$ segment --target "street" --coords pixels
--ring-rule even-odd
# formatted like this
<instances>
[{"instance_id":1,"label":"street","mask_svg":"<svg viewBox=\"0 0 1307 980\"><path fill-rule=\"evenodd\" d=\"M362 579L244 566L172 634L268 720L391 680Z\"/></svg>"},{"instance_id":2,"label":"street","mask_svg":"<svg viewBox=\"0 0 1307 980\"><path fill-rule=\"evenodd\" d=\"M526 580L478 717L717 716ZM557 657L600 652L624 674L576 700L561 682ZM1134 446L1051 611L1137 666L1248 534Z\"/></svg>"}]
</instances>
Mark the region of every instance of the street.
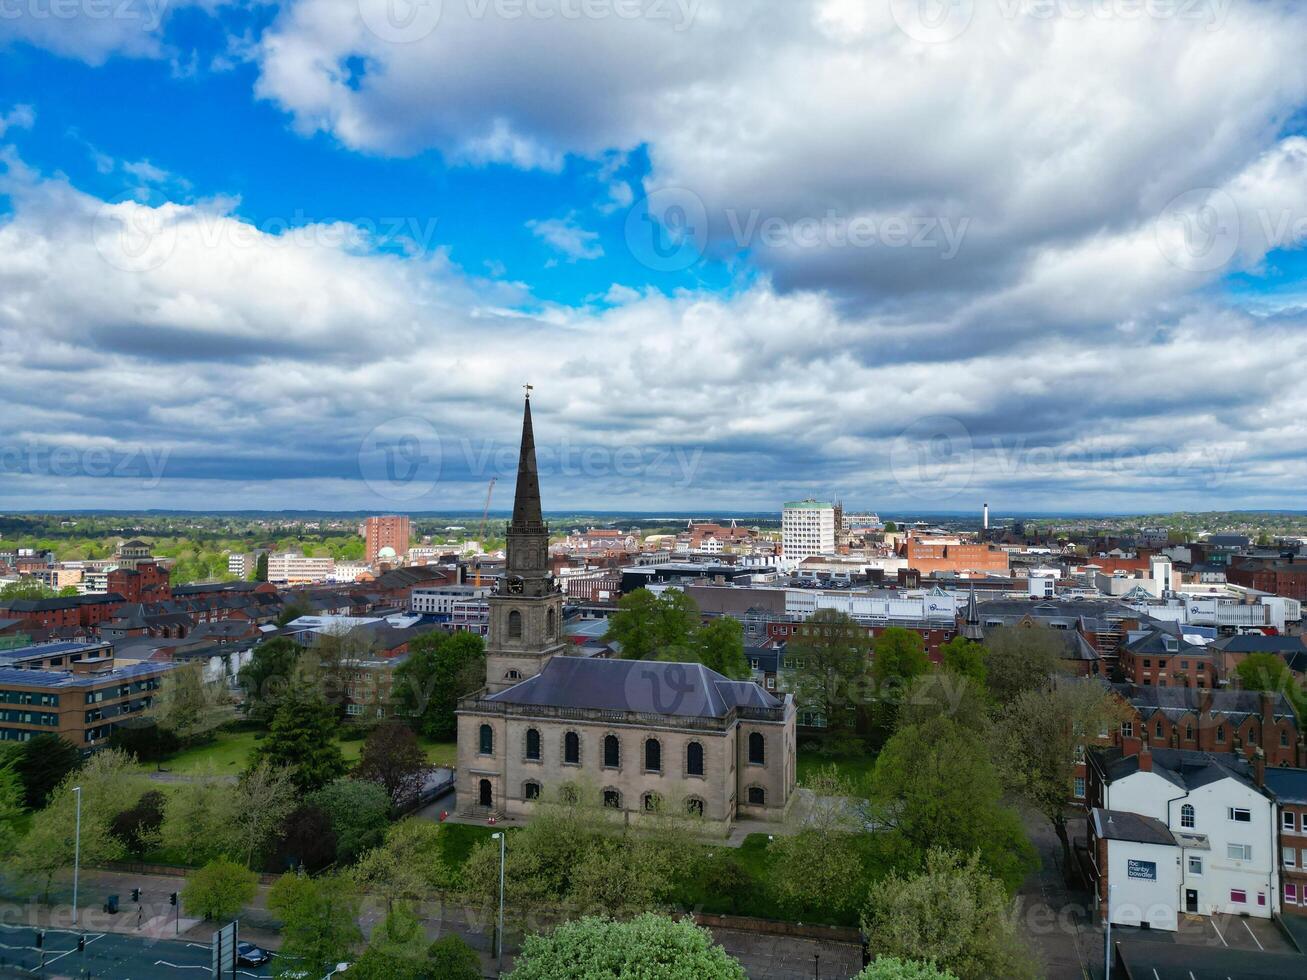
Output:
<instances>
[{"instance_id":1,"label":"street","mask_svg":"<svg viewBox=\"0 0 1307 980\"><path fill-rule=\"evenodd\" d=\"M150 939L115 933L86 933L86 946L83 955L76 952L79 933L66 929L47 929L45 933L44 976L50 980L83 976L113 980L159 980L208 974L211 968L210 945L186 941ZM22 977L41 976L42 951L36 947L36 930L28 926L0 925L0 977ZM236 975L242 978L267 978L272 976L267 966L259 969L241 968Z\"/></svg>"}]
</instances>

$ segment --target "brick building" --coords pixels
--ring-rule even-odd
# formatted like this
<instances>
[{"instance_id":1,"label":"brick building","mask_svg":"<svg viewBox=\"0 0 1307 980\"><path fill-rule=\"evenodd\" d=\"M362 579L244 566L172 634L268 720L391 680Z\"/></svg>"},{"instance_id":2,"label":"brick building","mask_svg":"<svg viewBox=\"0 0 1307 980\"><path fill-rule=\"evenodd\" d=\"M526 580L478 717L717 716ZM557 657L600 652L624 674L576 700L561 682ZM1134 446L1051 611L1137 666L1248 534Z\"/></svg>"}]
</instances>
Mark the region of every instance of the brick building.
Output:
<instances>
[{"instance_id":1,"label":"brick building","mask_svg":"<svg viewBox=\"0 0 1307 980\"><path fill-rule=\"evenodd\" d=\"M411 526L408 516L391 515L367 518L364 525L365 547L365 560L370 565L375 565L382 548L392 548L394 558L390 559L392 563L398 563L398 556L406 555L410 546L411 536Z\"/></svg>"},{"instance_id":2,"label":"brick building","mask_svg":"<svg viewBox=\"0 0 1307 980\"><path fill-rule=\"evenodd\" d=\"M1265 772L1265 788L1275 797L1279 811L1278 823L1282 910L1289 914L1307 916L1307 768L1271 768Z\"/></svg>"},{"instance_id":3,"label":"brick building","mask_svg":"<svg viewBox=\"0 0 1307 980\"><path fill-rule=\"evenodd\" d=\"M1307 561L1285 561L1258 559L1239 559L1226 570L1226 578L1229 583L1307 602Z\"/></svg>"}]
</instances>

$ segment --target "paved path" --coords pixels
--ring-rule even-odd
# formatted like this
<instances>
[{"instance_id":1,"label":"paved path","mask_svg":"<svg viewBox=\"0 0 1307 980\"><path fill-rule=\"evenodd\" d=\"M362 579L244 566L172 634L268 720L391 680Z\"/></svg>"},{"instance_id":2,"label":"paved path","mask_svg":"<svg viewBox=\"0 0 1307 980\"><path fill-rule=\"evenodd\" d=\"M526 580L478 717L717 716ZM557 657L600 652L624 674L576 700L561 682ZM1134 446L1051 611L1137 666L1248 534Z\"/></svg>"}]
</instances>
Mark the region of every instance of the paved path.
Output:
<instances>
[{"instance_id":1,"label":"paved path","mask_svg":"<svg viewBox=\"0 0 1307 980\"><path fill-rule=\"evenodd\" d=\"M1063 879L1061 846L1047 819L1038 814L1027 814L1022 818L1026 829L1039 854L1042 868L1030 876L1018 891L1017 906L1019 930L1042 964L1046 980L1084 980L1092 964L1102 959L1102 933L1092 922L1090 892L1069 889Z\"/></svg>"}]
</instances>

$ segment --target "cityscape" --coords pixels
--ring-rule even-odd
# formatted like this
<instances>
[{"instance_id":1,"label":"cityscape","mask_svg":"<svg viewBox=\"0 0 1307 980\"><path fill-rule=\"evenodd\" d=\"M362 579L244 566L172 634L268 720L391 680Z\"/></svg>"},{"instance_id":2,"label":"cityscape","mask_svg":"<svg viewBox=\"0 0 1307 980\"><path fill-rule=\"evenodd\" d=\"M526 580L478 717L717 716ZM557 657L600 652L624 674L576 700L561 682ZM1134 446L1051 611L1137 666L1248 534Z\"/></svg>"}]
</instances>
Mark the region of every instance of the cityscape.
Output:
<instances>
[{"instance_id":1,"label":"cityscape","mask_svg":"<svg viewBox=\"0 0 1307 980\"><path fill-rule=\"evenodd\" d=\"M1307 349L1307 6L1281 0L49 0L0 3L0 978L428 980L1264 980L1307 977L1307 439L1299 378Z\"/></svg>"}]
</instances>

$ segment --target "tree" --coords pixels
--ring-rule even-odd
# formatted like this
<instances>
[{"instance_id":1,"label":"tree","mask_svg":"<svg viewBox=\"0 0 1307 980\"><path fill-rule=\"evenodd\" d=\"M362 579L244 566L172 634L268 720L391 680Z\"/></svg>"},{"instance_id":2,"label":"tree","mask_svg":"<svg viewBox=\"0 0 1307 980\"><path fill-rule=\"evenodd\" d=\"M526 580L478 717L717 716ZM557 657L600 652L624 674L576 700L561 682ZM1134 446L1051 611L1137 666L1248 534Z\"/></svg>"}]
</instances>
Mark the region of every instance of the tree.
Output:
<instances>
[{"instance_id":1,"label":"tree","mask_svg":"<svg viewBox=\"0 0 1307 980\"><path fill-rule=\"evenodd\" d=\"M987 738L992 726L985 688L969 677L944 669L916 678L906 693L899 707L896 723L899 728L911 725L921 725L936 717L943 717L953 721L982 739Z\"/></svg>"},{"instance_id":2,"label":"tree","mask_svg":"<svg viewBox=\"0 0 1307 980\"><path fill-rule=\"evenodd\" d=\"M428 948L428 965L432 976L439 977L443 980L479 980L482 976L480 960L475 950L457 935L450 933L434 941Z\"/></svg>"},{"instance_id":3,"label":"tree","mask_svg":"<svg viewBox=\"0 0 1307 980\"><path fill-rule=\"evenodd\" d=\"M919 868L931 848L945 848L966 853L979 850L983 866L1013 890L1038 862L1016 814L1001 804L1002 785L984 745L971 733L947 718L937 716L924 724L901 727L886 744L876 762L871 781L872 804L877 823L888 831L888 844L897 851L903 864Z\"/></svg>"},{"instance_id":4,"label":"tree","mask_svg":"<svg viewBox=\"0 0 1307 980\"><path fill-rule=\"evenodd\" d=\"M356 774L361 779L381 785L393 809L400 811L415 803L426 779L432 768L412 730L403 724L393 721L380 724L369 733L362 748Z\"/></svg>"},{"instance_id":5,"label":"tree","mask_svg":"<svg viewBox=\"0 0 1307 980\"><path fill-rule=\"evenodd\" d=\"M605 639L619 643L623 659L644 660L689 660L701 614L692 598L680 589L670 588L657 596L646 589L638 589L619 599L617 611L610 617Z\"/></svg>"},{"instance_id":6,"label":"tree","mask_svg":"<svg viewBox=\"0 0 1307 980\"><path fill-rule=\"evenodd\" d=\"M304 649L287 637L275 637L256 646L249 662L239 672L238 681L245 694L247 717L260 724L269 724L295 672L296 665Z\"/></svg>"},{"instance_id":7,"label":"tree","mask_svg":"<svg viewBox=\"0 0 1307 980\"><path fill-rule=\"evenodd\" d=\"M1060 678L1042 688L1021 692L1002 714L995 733L997 758L1002 760L1001 771L1010 791L1049 820L1062 846L1063 871L1068 874L1073 864L1067 825L1067 804L1074 796L1073 782L1078 762L1082 761L1088 744L1096 740L1100 732L1112 730L1128 716L1124 705L1100 683L1092 679Z\"/></svg>"},{"instance_id":8,"label":"tree","mask_svg":"<svg viewBox=\"0 0 1307 980\"><path fill-rule=\"evenodd\" d=\"M977 854L965 858L954 852L932 849L926 857L924 871L905 875L894 872L872 885L861 923L869 946L884 955L923 960L961 980L989 980L996 977L1015 980L1035 977L1036 971L1009 916L1007 895L1002 884L985 872Z\"/></svg>"},{"instance_id":9,"label":"tree","mask_svg":"<svg viewBox=\"0 0 1307 980\"><path fill-rule=\"evenodd\" d=\"M281 921L283 944L275 967L277 976L322 976L335 969L337 964L351 960L353 948L364 938L357 922L360 902L352 883L348 878L338 875L326 875L315 878L287 872L273 885L268 894L268 909Z\"/></svg>"},{"instance_id":10,"label":"tree","mask_svg":"<svg viewBox=\"0 0 1307 980\"><path fill-rule=\"evenodd\" d=\"M19 829L24 811L22 803L23 791L21 781L12 766L12 760L5 760L0 766L0 858L5 858L12 852L20 837Z\"/></svg>"},{"instance_id":11,"label":"tree","mask_svg":"<svg viewBox=\"0 0 1307 980\"><path fill-rule=\"evenodd\" d=\"M266 582L268 578L268 553L265 551L261 551L257 554L254 575L254 581L259 582Z\"/></svg>"},{"instance_id":12,"label":"tree","mask_svg":"<svg viewBox=\"0 0 1307 980\"><path fill-rule=\"evenodd\" d=\"M284 767L290 770L293 783L304 794L310 793L345 774L346 765L336 740L337 722L335 713L320 694L303 684L292 683L278 707L268 734L251 757L251 768L265 762L276 768Z\"/></svg>"},{"instance_id":13,"label":"tree","mask_svg":"<svg viewBox=\"0 0 1307 980\"><path fill-rule=\"evenodd\" d=\"M441 839L443 827L428 820L409 818L393 825L386 833L384 843L365 853L354 870L354 878L362 888L385 899L389 911L397 902L420 900L432 891L449 884L451 877L443 858Z\"/></svg>"},{"instance_id":14,"label":"tree","mask_svg":"<svg viewBox=\"0 0 1307 980\"><path fill-rule=\"evenodd\" d=\"M730 616L720 616L698 629L695 635L694 649L695 659L707 667L729 678L743 680L750 678L750 667L744 651L743 628L740 621Z\"/></svg>"},{"instance_id":15,"label":"tree","mask_svg":"<svg viewBox=\"0 0 1307 980\"><path fill-rule=\"evenodd\" d=\"M891 534L898 532L898 527L896 523L892 521L887 521L884 526L884 532Z\"/></svg>"},{"instance_id":16,"label":"tree","mask_svg":"<svg viewBox=\"0 0 1307 980\"><path fill-rule=\"evenodd\" d=\"M182 903L187 912L200 915L206 920L226 921L235 917L254 897L257 891L257 875L247 867L225 859L218 859L189 874L183 887L181 895Z\"/></svg>"},{"instance_id":17,"label":"tree","mask_svg":"<svg viewBox=\"0 0 1307 980\"><path fill-rule=\"evenodd\" d=\"M157 790L152 790L143 794L134 806L120 812L111 821L110 830L124 845L128 853L138 857L158 843L166 804L166 795Z\"/></svg>"},{"instance_id":18,"label":"tree","mask_svg":"<svg viewBox=\"0 0 1307 980\"><path fill-rule=\"evenodd\" d=\"M184 743L188 743L220 726L230 718L229 710L223 704L222 691L218 685L206 685L203 679L202 666L198 661L177 667L165 674L159 696L152 708L152 713L161 727L172 732Z\"/></svg>"},{"instance_id":19,"label":"tree","mask_svg":"<svg viewBox=\"0 0 1307 980\"><path fill-rule=\"evenodd\" d=\"M768 883L777 903L793 917L806 920L833 916L841 920L855 911L865 896L863 859L858 840L864 829L860 815L850 802L851 785L834 767L829 765L808 778L805 784L812 794L812 803L801 816L795 815L793 832L776 838L769 847Z\"/></svg>"},{"instance_id":20,"label":"tree","mask_svg":"<svg viewBox=\"0 0 1307 980\"><path fill-rule=\"evenodd\" d=\"M872 643L872 660L871 673L875 686L878 722L885 731L893 727L904 692L916 678L927 673L931 667L920 634L900 627L890 627L882 632Z\"/></svg>"},{"instance_id":21,"label":"tree","mask_svg":"<svg viewBox=\"0 0 1307 980\"><path fill-rule=\"evenodd\" d=\"M23 743L19 754L12 766L23 785L25 805L30 809L38 809L45 806L53 790L82 764L81 754L73 744L60 736L52 734L39 734Z\"/></svg>"},{"instance_id":22,"label":"tree","mask_svg":"<svg viewBox=\"0 0 1307 980\"><path fill-rule=\"evenodd\" d=\"M277 870L298 870L315 873L328 867L336 860L337 844L329 815L319 807L311 804L305 804L296 808L285 821L268 867Z\"/></svg>"},{"instance_id":23,"label":"tree","mask_svg":"<svg viewBox=\"0 0 1307 980\"><path fill-rule=\"evenodd\" d=\"M890 956L879 956L853 979L855 980L958 980L955 974L938 968L927 962Z\"/></svg>"},{"instance_id":24,"label":"tree","mask_svg":"<svg viewBox=\"0 0 1307 980\"><path fill-rule=\"evenodd\" d=\"M954 674L967 678L982 689L986 682L986 656L984 646L971 640L959 635L940 647L941 661L941 668Z\"/></svg>"},{"instance_id":25,"label":"tree","mask_svg":"<svg viewBox=\"0 0 1307 980\"><path fill-rule=\"evenodd\" d=\"M140 762L158 762L172 755L180 749L181 743L174 732L159 725L156 719L151 717L138 717L117 723L110 737L109 745L135 757Z\"/></svg>"},{"instance_id":26,"label":"tree","mask_svg":"<svg viewBox=\"0 0 1307 980\"><path fill-rule=\"evenodd\" d=\"M1010 626L1000 627L988 633L985 639L986 682L993 702L1000 706L1011 703L1022 691L1043 687L1048 678L1061 670L1066 634L1042 626Z\"/></svg>"},{"instance_id":27,"label":"tree","mask_svg":"<svg viewBox=\"0 0 1307 980\"><path fill-rule=\"evenodd\" d=\"M528 936L508 980L603 980L609 978L656 976L663 980L745 980L746 975L740 964L713 941L711 934L688 919L678 920L648 912L624 923L594 916L564 923L547 935Z\"/></svg>"},{"instance_id":28,"label":"tree","mask_svg":"<svg viewBox=\"0 0 1307 980\"><path fill-rule=\"evenodd\" d=\"M385 834L391 807L391 799L379 784L352 779L339 779L309 796L310 804L320 809L327 815L336 843L336 860L342 864L351 863L365 851L380 844Z\"/></svg>"},{"instance_id":29,"label":"tree","mask_svg":"<svg viewBox=\"0 0 1307 980\"><path fill-rule=\"evenodd\" d=\"M0 599L35 600L53 598L57 595L56 591L46 586L35 578L22 577L15 581L7 583L0 587Z\"/></svg>"},{"instance_id":30,"label":"tree","mask_svg":"<svg viewBox=\"0 0 1307 980\"><path fill-rule=\"evenodd\" d=\"M1285 694L1300 718L1307 718L1307 690L1300 688L1293 673L1283 657L1276 653L1262 652L1249 655L1234 668L1241 688L1248 690L1265 691Z\"/></svg>"},{"instance_id":31,"label":"tree","mask_svg":"<svg viewBox=\"0 0 1307 980\"><path fill-rule=\"evenodd\" d=\"M798 636L787 647L785 659L794 661L793 683L799 705L807 710L819 712L832 732L848 731L852 724L856 705L864 700L863 686L868 678L871 643L864 628L847 615L831 609L821 609L808 619Z\"/></svg>"},{"instance_id":32,"label":"tree","mask_svg":"<svg viewBox=\"0 0 1307 980\"><path fill-rule=\"evenodd\" d=\"M255 859L264 853L296 805L296 788L293 771L285 768L276 768L265 761L255 765L242 775L232 796L234 805L226 836L234 856L244 861L247 866L254 866Z\"/></svg>"},{"instance_id":33,"label":"tree","mask_svg":"<svg viewBox=\"0 0 1307 980\"><path fill-rule=\"evenodd\" d=\"M399 712L413 719L419 731L430 739L448 741L456 738L457 728L455 715L458 699L484 687L485 663L484 642L480 636L463 630L453 634L434 631L415 638L411 643L409 655L394 671L392 698Z\"/></svg>"}]
</instances>

